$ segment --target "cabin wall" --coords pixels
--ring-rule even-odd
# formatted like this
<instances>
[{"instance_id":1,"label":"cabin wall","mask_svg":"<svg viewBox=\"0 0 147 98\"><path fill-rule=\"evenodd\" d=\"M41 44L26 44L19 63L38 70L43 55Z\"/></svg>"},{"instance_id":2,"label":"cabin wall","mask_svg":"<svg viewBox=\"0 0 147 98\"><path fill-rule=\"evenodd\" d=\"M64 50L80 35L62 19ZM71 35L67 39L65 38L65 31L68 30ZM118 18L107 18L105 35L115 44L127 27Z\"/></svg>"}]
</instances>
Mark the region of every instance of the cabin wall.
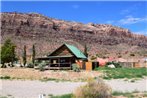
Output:
<instances>
[{"instance_id":1,"label":"cabin wall","mask_svg":"<svg viewBox=\"0 0 147 98\"><path fill-rule=\"evenodd\" d=\"M52 54L52 56L59 56L68 55L72 55L72 54L65 46L59 49L59 50Z\"/></svg>"}]
</instances>

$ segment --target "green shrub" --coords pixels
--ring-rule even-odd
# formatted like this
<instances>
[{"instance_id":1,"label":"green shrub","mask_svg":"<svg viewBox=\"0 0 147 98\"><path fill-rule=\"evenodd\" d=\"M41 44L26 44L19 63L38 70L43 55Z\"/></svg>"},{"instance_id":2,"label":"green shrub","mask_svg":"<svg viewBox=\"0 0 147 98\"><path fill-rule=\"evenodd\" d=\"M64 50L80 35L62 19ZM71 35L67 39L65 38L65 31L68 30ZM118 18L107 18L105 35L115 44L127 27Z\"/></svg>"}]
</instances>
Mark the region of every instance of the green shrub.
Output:
<instances>
[{"instance_id":1,"label":"green shrub","mask_svg":"<svg viewBox=\"0 0 147 98\"><path fill-rule=\"evenodd\" d=\"M39 61L37 60L34 61L34 66L38 66L39 65Z\"/></svg>"},{"instance_id":2,"label":"green shrub","mask_svg":"<svg viewBox=\"0 0 147 98\"><path fill-rule=\"evenodd\" d=\"M30 68L34 68L34 64L31 62L29 63L28 63L27 67Z\"/></svg>"},{"instance_id":3,"label":"green shrub","mask_svg":"<svg viewBox=\"0 0 147 98\"><path fill-rule=\"evenodd\" d=\"M80 68L79 65L75 64L72 64L72 70L76 72L80 72Z\"/></svg>"},{"instance_id":4,"label":"green shrub","mask_svg":"<svg viewBox=\"0 0 147 98\"><path fill-rule=\"evenodd\" d=\"M0 96L0 98L9 98L6 96Z\"/></svg>"},{"instance_id":5,"label":"green shrub","mask_svg":"<svg viewBox=\"0 0 147 98\"><path fill-rule=\"evenodd\" d=\"M123 96L129 98L135 98L135 95L134 97L133 92L121 92L115 91L111 94L114 96Z\"/></svg>"},{"instance_id":6,"label":"green shrub","mask_svg":"<svg viewBox=\"0 0 147 98\"><path fill-rule=\"evenodd\" d=\"M91 60L95 60L97 57L96 56L92 56L91 59Z\"/></svg>"},{"instance_id":7,"label":"green shrub","mask_svg":"<svg viewBox=\"0 0 147 98\"><path fill-rule=\"evenodd\" d=\"M12 77L8 76L1 76L0 79L10 79Z\"/></svg>"},{"instance_id":8,"label":"green shrub","mask_svg":"<svg viewBox=\"0 0 147 98\"><path fill-rule=\"evenodd\" d=\"M73 95L74 97L75 98L111 98L112 97L111 94L112 91L110 87L104 83L100 78L98 81L91 81L87 83L89 84L87 84L76 89L76 90Z\"/></svg>"},{"instance_id":9,"label":"green shrub","mask_svg":"<svg viewBox=\"0 0 147 98\"><path fill-rule=\"evenodd\" d=\"M39 64L39 69L40 71L44 71L45 69L46 63L47 62L43 61Z\"/></svg>"},{"instance_id":10,"label":"green shrub","mask_svg":"<svg viewBox=\"0 0 147 98\"><path fill-rule=\"evenodd\" d=\"M57 96L51 96L51 98L72 98L72 94L63 94L65 95Z\"/></svg>"},{"instance_id":11,"label":"green shrub","mask_svg":"<svg viewBox=\"0 0 147 98\"><path fill-rule=\"evenodd\" d=\"M7 67L4 63L3 65L2 63L1 68L7 68Z\"/></svg>"}]
</instances>

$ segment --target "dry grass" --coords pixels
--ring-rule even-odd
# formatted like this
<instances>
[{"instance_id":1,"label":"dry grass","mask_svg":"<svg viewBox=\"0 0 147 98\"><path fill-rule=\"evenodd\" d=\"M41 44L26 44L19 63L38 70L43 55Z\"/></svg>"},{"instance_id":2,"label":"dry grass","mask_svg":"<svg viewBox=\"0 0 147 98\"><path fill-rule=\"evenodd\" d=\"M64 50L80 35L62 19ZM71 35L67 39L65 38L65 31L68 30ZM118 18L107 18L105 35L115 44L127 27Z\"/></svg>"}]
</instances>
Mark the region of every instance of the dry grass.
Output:
<instances>
[{"instance_id":1,"label":"dry grass","mask_svg":"<svg viewBox=\"0 0 147 98\"><path fill-rule=\"evenodd\" d=\"M103 80L99 79L98 81L94 81L93 79L93 81L89 81L88 84L85 85L78 88L77 89L74 93L73 96L74 94L74 98L112 98L111 93L112 92L111 88L107 85L105 84Z\"/></svg>"},{"instance_id":2,"label":"dry grass","mask_svg":"<svg viewBox=\"0 0 147 98\"><path fill-rule=\"evenodd\" d=\"M114 97L112 98L147 98L147 92L146 91L144 92L139 92L135 91L133 92L124 92L126 93L120 92L114 92L113 95Z\"/></svg>"},{"instance_id":3,"label":"dry grass","mask_svg":"<svg viewBox=\"0 0 147 98\"><path fill-rule=\"evenodd\" d=\"M0 75L3 76L10 76L13 80L13 78L20 79L40 79L41 77L41 73L37 70L25 68L2 68L0 69L1 71Z\"/></svg>"},{"instance_id":4,"label":"dry grass","mask_svg":"<svg viewBox=\"0 0 147 98\"><path fill-rule=\"evenodd\" d=\"M122 93L122 92L117 92L117 95L113 95L112 98L147 98L147 92L138 92L138 93L136 92L135 94L133 91L132 93L128 93L127 91L126 93ZM52 96L51 98L74 98L73 94L65 94L66 95ZM50 97L49 97L50 98ZM98 98L99 98L99 97Z\"/></svg>"},{"instance_id":5,"label":"dry grass","mask_svg":"<svg viewBox=\"0 0 147 98\"><path fill-rule=\"evenodd\" d=\"M0 76L10 76L12 80L13 79L23 79L38 80L56 80L71 81L84 81L90 78L94 78L99 76L100 74L101 76L101 73L96 71L83 71L79 72L67 71L55 70L57 71L51 70L47 70L43 72L41 72L38 70L27 68L0 68Z\"/></svg>"}]
</instances>

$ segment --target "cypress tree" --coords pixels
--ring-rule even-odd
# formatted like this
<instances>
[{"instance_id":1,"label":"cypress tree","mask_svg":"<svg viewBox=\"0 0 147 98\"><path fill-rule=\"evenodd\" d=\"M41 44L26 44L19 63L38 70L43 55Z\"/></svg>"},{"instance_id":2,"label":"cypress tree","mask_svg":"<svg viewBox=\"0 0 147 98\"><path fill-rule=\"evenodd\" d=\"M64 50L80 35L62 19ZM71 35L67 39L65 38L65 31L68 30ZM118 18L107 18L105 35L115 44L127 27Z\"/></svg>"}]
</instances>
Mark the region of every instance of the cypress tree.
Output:
<instances>
[{"instance_id":1,"label":"cypress tree","mask_svg":"<svg viewBox=\"0 0 147 98\"><path fill-rule=\"evenodd\" d=\"M84 50L84 55L88 58L87 46L85 43Z\"/></svg>"},{"instance_id":2,"label":"cypress tree","mask_svg":"<svg viewBox=\"0 0 147 98\"><path fill-rule=\"evenodd\" d=\"M26 63L26 45L24 45L23 56L23 64L25 67Z\"/></svg>"},{"instance_id":3,"label":"cypress tree","mask_svg":"<svg viewBox=\"0 0 147 98\"><path fill-rule=\"evenodd\" d=\"M17 60L15 52L15 47L17 46L13 45L12 48L12 56L11 57L12 61L11 59L12 65L13 68L13 62Z\"/></svg>"},{"instance_id":4,"label":"cypress tree","mask_svg":"<svg viewBox=\"0 0 147 98\"><path fill-rule=\"evenodd\" d=\"M32 52L32 63L34 64L36 53L35 49L35 45L33 43Z\"/></svg>"}]
</instances>

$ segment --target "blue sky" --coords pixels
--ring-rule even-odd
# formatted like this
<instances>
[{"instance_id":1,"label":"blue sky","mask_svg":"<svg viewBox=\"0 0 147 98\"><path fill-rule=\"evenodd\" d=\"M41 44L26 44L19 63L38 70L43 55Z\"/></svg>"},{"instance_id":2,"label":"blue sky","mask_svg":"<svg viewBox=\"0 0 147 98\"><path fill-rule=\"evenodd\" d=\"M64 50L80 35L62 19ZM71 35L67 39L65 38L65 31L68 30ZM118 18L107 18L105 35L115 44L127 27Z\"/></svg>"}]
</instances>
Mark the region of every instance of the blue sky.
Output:
<instances>
[{"instance_id":1,"label":"blue sky","mask_svg":"<svg viewBox=\"0 0 147 98\"><path fill-rule=\"evenodd\" d=\"M25 12L25 13L29 12L33 12L38 13L54 18L66 20L71 21L75 21L85 23L85 24L90 22L104 24L110 24L118 26L129 29L130 30L135 33L147 35L147 1L101 1L53 1L37 1L39 2L31 1L2 1L1 4L1 12L15 12L13 11L20 12Z\"/></svg>"}]
</instances>

